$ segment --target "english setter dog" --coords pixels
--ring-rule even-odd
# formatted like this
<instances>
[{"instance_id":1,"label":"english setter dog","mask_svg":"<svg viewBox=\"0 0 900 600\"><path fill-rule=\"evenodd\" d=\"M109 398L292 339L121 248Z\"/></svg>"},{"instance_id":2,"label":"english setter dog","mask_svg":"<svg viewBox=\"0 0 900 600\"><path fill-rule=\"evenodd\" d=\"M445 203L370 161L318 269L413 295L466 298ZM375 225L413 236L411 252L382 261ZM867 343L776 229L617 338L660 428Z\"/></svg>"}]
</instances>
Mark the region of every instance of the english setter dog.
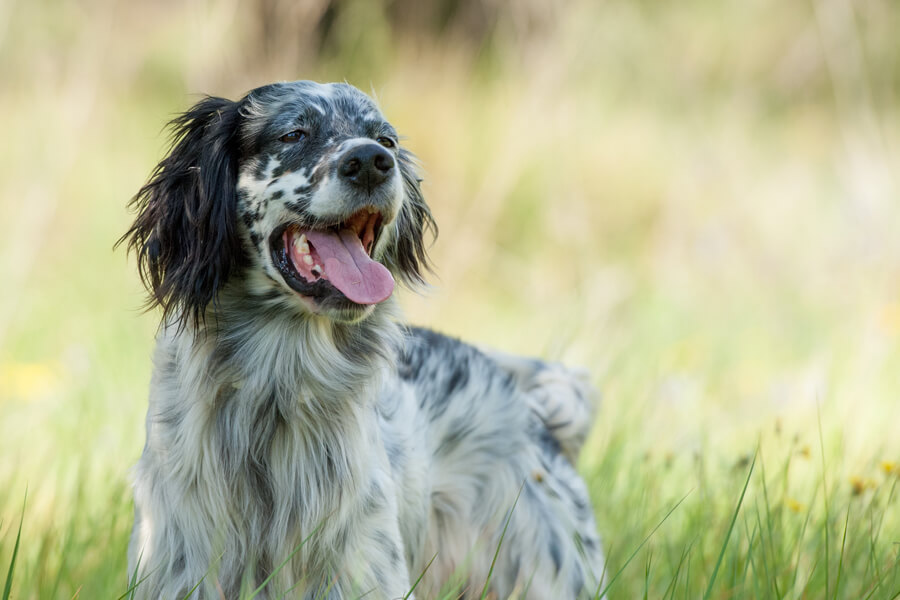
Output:
<instances>
[{"instance_id":1,"label":"english setter dog","mask_svg":"<svg viewBox=\"0 0 900 600\"><path fill-rule=\"evenodd\" d=\"M128 555L138 598L239 598L259 590L257 598L436 598L455 585L454 597L593 598L602 579L603 558L586 487L572 467L591 421L591 389L583 374L555 364L487 352L431 331L402 325L392 295L396 281L416 287L426 268L425 234L436 230L422 193L414 159L371 99L351 85L302 81L261 86L237 101L208 96L173 121L174 144L131 203L137 218L122 239L135 254L151 304L162 308L146 422L146 444L134 474L135 521Z\"/></svg>"}]
</instances>

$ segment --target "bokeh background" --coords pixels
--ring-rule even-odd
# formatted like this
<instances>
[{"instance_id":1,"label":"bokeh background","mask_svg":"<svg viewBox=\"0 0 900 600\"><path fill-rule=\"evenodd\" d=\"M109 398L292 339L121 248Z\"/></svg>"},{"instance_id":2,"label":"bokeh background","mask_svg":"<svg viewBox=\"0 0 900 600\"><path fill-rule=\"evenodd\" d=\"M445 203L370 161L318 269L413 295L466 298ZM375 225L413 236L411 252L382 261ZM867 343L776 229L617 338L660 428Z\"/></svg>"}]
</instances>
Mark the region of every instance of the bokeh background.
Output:
<instances>
[{"instance_id":1,"label":"bokeh background","mask_svg":"<svg viewBox=\"0 0 900 600\"><path fill-rule=\"evenodd\" d=\"M304 0L213 1L1 0L0 5L0 485L0 578L14 556L12 598L116 598L126 590L125 551L131 516L128 470L140 453L156 313L144 313L133 260L111 246L131 222L125 205L166 150L164 123L205 93L232 97L274 80L347 81L372 94L424 165L426 194L440 226L430 292L401 295L408 319L480 344L587 366L604 396L595 428L581 461L610 556L611 597L893 597L899 591L900 511L895 495L900 459L900 14L893 0L724 1L590 0Z\"/></svg>"}]
</instances>

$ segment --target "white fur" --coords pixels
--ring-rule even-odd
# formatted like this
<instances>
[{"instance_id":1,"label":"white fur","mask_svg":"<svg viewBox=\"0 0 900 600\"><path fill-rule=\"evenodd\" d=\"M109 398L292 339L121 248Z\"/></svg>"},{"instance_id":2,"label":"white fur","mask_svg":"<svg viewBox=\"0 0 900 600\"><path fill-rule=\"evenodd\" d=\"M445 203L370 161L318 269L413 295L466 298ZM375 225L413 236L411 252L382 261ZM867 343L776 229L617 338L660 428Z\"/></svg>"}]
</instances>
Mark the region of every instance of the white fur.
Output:
<instances>
[{"instance_id":1,"label":"white fur","mask_svg":"<svg viewBox=\"0 0 900 600\"><path fill-rule=\"evenodd\" d=\"M377 190L334 184L340 154L371 140L359 138L362 120L381 115L364 95L349 86L300 82L262 87L238 103L208 98L181 121L180 141L137 197L141 213L130 233L150 288L168 316L158 335L146 423L146 444L134 473L135 518L128 569L138 577L137 598L182 598L196 586L195 598L238 598L260 586L259 598L412 598L411 584L422 576L414 594L430 599L455 580L474 598L485 588L498 598L592 598L602 578L603 559L586 488L572 466L592 420L592 391L583 374L536 360L486 353L437 333L401 326L393 299L368 307L354 306L325 286L322 307L285 266L273 260L281 232L292 224L343 220L376 197L384 230L372 255L405 281L417 281L424 256L422 234L430 220L408 152L393 147L396 168ZM195 190L234 161L208 149L205 134L230 149L234 138L259 153L242 157L241 166L219 198ZM333 117L309 127L321 144L283 146L274 133L299 119L314 120L306 108ZM205 237L194 235L198 214L221 219L220 202L236 202L237 225L227 220L202 224ZM213 253L237 246L234 256Z\"/></svg>"}]
</instances>

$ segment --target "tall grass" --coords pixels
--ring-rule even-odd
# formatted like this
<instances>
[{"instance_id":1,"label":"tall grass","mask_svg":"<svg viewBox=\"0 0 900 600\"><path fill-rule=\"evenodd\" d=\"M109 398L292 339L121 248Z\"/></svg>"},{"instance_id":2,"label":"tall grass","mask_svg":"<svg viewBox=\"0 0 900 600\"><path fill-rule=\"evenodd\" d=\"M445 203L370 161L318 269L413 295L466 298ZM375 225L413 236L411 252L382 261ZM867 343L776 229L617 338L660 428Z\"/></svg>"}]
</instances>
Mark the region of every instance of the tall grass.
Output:
<instances>
[{"instance_id":1,"label":"tall grass","mask_svg":"<svg viewBox=\"0 0 900 600\"><path fill-rule=\"evenodd\" d=\"M155 314L145 314L133 264L110 247L130 222L124 206L164 150L161 124L204 92L233 97L271 79L348 80L373 94L425 166L425 190L442 230L431 252L438 271L429 294L401 296L409 319L483 344L588 365L605 398L581 461L609 558L606 572L609 598L895 598L900 590L900 516L897 505L900 344L900 186L899 15L889 0L719 3L636 0L530 2L495 12L476 28L465 10L446 23L418 13L400 19L403 2L266 3L283 11L282 28L265 27L259 3L130 3L9 0L0 6L0 120L0 417L0 572L12 598L117 598L129 588L125 551L132 518L128 471L141 449ZM298 11L318 7L330 29L290 27Z\"/></svg>"}]
</instances>

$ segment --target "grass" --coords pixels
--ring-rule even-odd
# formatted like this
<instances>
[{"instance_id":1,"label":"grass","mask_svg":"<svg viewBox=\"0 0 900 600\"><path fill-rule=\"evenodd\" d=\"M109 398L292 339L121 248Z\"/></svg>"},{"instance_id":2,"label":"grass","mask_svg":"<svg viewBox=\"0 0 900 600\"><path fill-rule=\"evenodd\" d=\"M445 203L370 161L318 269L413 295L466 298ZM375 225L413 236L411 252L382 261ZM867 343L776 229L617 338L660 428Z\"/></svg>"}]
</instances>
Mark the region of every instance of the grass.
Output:
<instances>
[{"instance_id":1,"label":"grass","mask_svg":"<svg viewBox=\"0 0 900 600\"><path fill-rule=\"evenodd\" d=\"M409 319L485 345L587 365L605 396L579 466L589 486L608 557L609 598L896 598L900 592L900 438L900 379L900 202L896 165L900 163L900 54L895 36L900 20L889 1L788 3L764 0L733 3L575 0L536 19L504 11L489 38L473 40L452 27L422 35L392 27L374 2L334 20L334 40L298 53L261 53L253 4L54 3L15 0L0 6L0 109L5 141L0 150L0 511L0 582L9 598L117 598L130 588L125 554L132 516L128 471L141 451L155 314L143 314L134 265L110 247L130 221L125 206L163 151L162 123L204 91L233 97L266 81L304 77L348 81L377 94L381 105L426 167L425 189L442 231L431 252L438 271L429 294L400 296Z\"/></svg>"},{"instance_id":2,"label":"grass","mask_svg":"<svg viewBox=\"0 0 900 600\"><path fill-rule=\"evenodd\" d=\"M18 554L21 537L22 524L24 519L24 505L22 515L19 520L19 524L13 549L12 554L3 589L2 600L7 600L10 596L16 561Z\"/></svg>"}]
</instances>

